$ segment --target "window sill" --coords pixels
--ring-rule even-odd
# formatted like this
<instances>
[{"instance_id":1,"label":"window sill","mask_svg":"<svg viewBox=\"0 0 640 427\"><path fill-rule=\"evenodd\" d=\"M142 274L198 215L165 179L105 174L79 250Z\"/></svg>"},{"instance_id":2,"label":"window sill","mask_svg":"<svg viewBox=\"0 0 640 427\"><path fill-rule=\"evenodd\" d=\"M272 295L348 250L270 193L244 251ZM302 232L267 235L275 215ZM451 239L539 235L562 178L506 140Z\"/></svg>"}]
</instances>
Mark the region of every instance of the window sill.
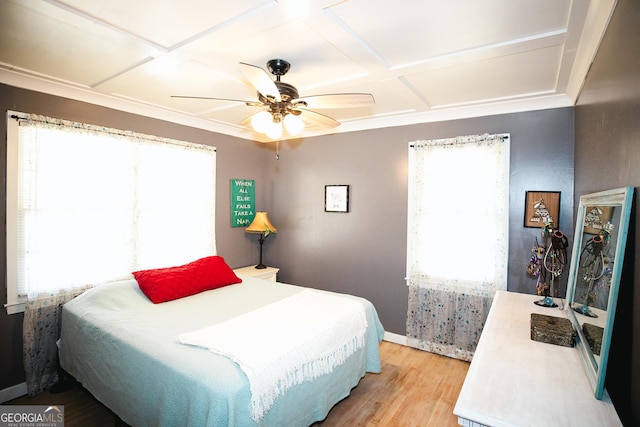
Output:
<instances>
[{"instance_id":1,"label":"window sill","mask_svg":"<svg viewBox=\"0 0 640 427\"><path fill-rule=\"evenodd\" d=\"M26 303L16 303L12 304L5 304L5 307L8 315L10 315L24 312L25 310Z\"/></svg>"}]
</instances>

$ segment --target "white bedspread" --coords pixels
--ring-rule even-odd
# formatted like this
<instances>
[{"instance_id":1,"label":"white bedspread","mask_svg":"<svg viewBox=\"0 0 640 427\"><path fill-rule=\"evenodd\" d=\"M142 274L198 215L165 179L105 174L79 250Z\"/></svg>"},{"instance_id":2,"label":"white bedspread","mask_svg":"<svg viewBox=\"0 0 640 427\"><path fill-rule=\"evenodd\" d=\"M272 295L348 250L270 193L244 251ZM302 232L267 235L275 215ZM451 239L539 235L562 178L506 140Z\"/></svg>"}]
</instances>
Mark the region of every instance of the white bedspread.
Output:
<instances>
[{"instance_id":1,"label":"white bedspread","mask_svg":"<svg viewBox=\"0 0 640 427\"><path fill-rule=\"evenodd\" d=\"M60 365L97 398L129 425L139 427L199 426L204 427L307 427L325 418L333 405L348 396L366 372L380 372L379 343L385 333L373 305L363 298L313 289L314 292L337 296L361 305L365 312L368 325L363 347L357 350L332 372L293 386L281 394L259 422L251 414L252 389L247 376L237 363L226 357L201 348L176 342L177 336L231 320L301 293L308 288L242 276L244 282L161 304L153 304L141 291L133 279L100 286L86 292L63 306L62 337L60 344ZM259 356L275 345L276 335L272 329L262 335L268 344L253 347ZM299 315L285 316L288 325L298 325ZM243 342L253 341L247 334L236 332L236 340Z\"/></svg>"},{"instance_id":2,"label":"white bedspread","mask_svg":"<svg viewBox=\"0 0 640 427\"><path fill-rule=\"evenodd\" d=\"M305 290L297 294L223 322L191 332L177 335L178 343L201 347L230 358L238 364L248 378L251 390L251 413L254 420L259 421L281 395L293 386L331 372L356 351L363 347L368 326L365 311L361 304L350 299L312 290Z\"/></svg>"}]
</instances>

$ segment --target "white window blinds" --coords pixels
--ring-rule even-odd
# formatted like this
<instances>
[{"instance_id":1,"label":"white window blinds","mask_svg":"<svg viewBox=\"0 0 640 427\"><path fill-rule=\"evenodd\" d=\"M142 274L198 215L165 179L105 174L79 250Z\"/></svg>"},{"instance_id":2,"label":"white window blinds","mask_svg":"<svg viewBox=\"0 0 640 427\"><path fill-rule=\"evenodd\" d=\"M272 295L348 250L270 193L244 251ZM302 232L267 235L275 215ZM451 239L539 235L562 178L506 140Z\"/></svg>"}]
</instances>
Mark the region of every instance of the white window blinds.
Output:
<instances>
[{"instance_id":1,"label":"white window blinds","mask_svg":"<svg viewBox=\"0 0 640 427\"><path fill-rule=\"evenodd\" d=\"M9 118L7 212L7 251L8 287L15 292L8 292L8 305L20 302L24 297L113 280L127 275L136 269L171 266L191 261L199 257L215 254L215 187L216 155L213 147L37 116L23 114L20 119Z\"/></svg>"},{"instance_id":2,"label":"white window blinds","mask_svg":"<svg viewBox=\"0 0 640 427\"><path fill-rule=\"evenodd\" d=\"M408 218L408 234L407 271L410 282L422 286L470 292L475 295L490 296L497 290L506 289L509 203L509 134L496 135L473 135L455 138L414 142L409 149Z\"/></svg>"}]
</instances>

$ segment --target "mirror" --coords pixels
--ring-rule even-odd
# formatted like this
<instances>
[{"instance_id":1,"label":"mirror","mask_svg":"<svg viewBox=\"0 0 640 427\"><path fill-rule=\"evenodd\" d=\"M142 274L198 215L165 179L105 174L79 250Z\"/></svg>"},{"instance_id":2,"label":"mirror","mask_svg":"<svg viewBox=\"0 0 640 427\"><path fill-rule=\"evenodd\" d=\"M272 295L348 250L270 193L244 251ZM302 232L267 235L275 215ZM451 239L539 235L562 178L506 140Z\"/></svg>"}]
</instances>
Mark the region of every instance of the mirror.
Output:
<instances>
[{"instance_id":1,"label":"mirror","mask_svg":"<svg viewBox=\"0 0 640 427\"><path fill-rule=\"evenodd\" d=\"M595 398L602 399L610 343L626 241L633 193L633 187L625 187L581 196L578 206L572 256L568 281L566 312L578 334L577 346L583 366L594 390Z\"/></svg>"}]
</instances>

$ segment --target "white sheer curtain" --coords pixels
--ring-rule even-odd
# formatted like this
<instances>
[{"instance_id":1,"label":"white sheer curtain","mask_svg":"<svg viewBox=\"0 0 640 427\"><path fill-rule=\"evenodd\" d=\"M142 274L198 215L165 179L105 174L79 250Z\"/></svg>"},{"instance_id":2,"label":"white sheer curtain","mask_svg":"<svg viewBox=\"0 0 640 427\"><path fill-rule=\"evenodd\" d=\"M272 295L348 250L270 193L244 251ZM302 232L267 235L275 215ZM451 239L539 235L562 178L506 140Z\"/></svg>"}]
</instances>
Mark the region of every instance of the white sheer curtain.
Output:
<instances>
[{"instance_id":1,"label":"white sheer curtain","mask_svg":"<svg viewBox=\"0 0 640 427\"><path fill-rule=\"evenodd\" d=\"M409 304L407 318L407 338L410 346L465 360L471 360L495 292L506 289L507 277L508 224L509 204L509 135L500 135L477 135L446 139L412 142L409 148L408 225L407 277L409 289Z\"/></svg>"},{"instance_id":2,"label":"white sheer curtain","mask_svg":"<svg viewBox=\"0 0 640 427\"><path fill-rule=\"evenodd\" d=\"M136 269L173 266L216 253L215 236L215 148L191 143L27 114L19 120L18 141L9 141L14 154L8 155L9 161L15 160L15 176L9 177L8 192L14 191L16 196L7 206L8 230L8 281L23 302L26 297L25 319L23 325L25 368L29 393L37 393L55 380L55 357L61 305L90 286L128 276Z\"/></svg>"}]
</instances>

